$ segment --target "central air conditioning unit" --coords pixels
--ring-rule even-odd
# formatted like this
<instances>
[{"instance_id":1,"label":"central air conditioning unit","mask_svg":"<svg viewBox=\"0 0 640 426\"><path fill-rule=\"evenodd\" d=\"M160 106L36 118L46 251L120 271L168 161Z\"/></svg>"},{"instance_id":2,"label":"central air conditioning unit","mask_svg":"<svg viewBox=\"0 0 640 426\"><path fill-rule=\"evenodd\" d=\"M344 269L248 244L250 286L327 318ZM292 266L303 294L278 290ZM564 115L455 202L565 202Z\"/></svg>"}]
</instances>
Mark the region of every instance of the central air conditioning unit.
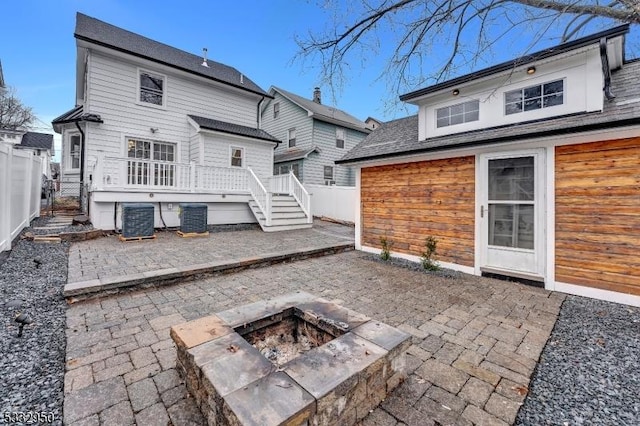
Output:
<instances>
[{"instance_id":1,"label":"central air conditioning unit","mask_svg":"<svg viewBox=\"0 0 640 426\"><path fill-rule=\"evenodd\" d=\"M208 208L206 204L186 203L181 203L179 206L180 228L180 232L183 234L203 234L207 232L207 218Z\"/></svg>"},{"instance_id":2,"label":"central air conditioning unit","mask_svg":"<svg viewBox=\"0 0 640 426\"><path fill-rule=\"evenodd\" d=\"M122 207L122 237L125 239L133 239L154 238L154 208L153 204L145 203L125 203Z\"/></svg>"}]
</instances>

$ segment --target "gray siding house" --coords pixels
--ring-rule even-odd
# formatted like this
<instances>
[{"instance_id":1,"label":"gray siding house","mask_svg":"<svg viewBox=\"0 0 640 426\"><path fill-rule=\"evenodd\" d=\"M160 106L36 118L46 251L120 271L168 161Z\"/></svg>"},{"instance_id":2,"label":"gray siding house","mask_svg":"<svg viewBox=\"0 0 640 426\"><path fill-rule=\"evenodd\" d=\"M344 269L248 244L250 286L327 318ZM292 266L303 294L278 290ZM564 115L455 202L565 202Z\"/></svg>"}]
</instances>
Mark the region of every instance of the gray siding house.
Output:
<instances>
[{"instance_id":1,"label":"gray siding house","mask_svg":"<svg viewBox=\"0 0 640 426\"><path fill-rule=\"evenodd\" d=\"M344 186L355 186L355 175L350 167L336 165L335 161L340 159L370 133L365 123L343 111L321 104L321 94L319 87L315 89L313 99L307 99L276 87L272 87L269 92L273 99L268 99L264 104L261 111L262 128L281 141L274 153L274 176L292 172L304 184L320 184Z\"/></svg>"}]
</instances>

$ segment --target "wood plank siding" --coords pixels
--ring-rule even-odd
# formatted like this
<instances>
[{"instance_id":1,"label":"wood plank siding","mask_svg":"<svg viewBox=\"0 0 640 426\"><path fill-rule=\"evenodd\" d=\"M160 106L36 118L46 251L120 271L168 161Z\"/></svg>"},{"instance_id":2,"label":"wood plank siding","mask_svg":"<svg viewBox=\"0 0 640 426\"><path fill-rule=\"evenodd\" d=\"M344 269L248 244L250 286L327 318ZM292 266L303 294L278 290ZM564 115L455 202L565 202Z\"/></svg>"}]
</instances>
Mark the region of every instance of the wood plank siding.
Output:
<instances>
[{"instance_id":1,"label":"wood plank siding","mask_svg":"<svg viewBox=\"0 0 640 426\"><path fill-rule=\"evenodd\" d=\"M556 281L631 294L640 295L640 210L640 137L620 140L556 147Z\"/></svg>"},{"instance_id":2,"label":"wood plank siding","mask_svg":"<svg viewBox=\"0 0 640 426\"><path fill-rule=\"evenodd\" d=\"M392 243L391 252L399 252L419 256L423 251L426 237L433 236L438 239L436 260L474 267L475 157L474 156L365 168L361 172L361 187L362 245L380 248L380 238L385 237Z\"/></svg>"}]
</instances>

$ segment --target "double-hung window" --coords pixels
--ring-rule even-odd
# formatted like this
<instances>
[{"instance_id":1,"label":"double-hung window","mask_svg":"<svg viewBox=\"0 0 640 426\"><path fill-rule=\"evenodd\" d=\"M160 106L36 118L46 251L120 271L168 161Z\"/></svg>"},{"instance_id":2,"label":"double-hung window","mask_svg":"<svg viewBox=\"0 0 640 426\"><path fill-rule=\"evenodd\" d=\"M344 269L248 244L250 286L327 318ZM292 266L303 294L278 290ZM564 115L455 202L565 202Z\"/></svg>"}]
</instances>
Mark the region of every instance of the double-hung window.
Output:
<instances>
[{"instance_id":1,"label":"double-hung window","mask_svg":"<svg viewBox=\"0 0 640 426\"><path fill-rule=\"evenodd\" d=\"M231 156L230 163L232 167L243 167L244 150L243 148L235 147L231 147Z\"/></svg>"},{"instance_id":2,"label":"double-hung window","mask_svg":"<svg viewBox=\"0 0 640 426\"><path fill-rule=\"evenodd\" d=\"M345 145L345 129L341 128L336 128L336 147L339 148L344 149Z\"/></svg>"},{"instance_id":3,"label":"double-hung window","mask_svg":"<svg viewBox=\"0 0 640 426\"><path fill-rule=\"evenodd\" d=\"M279 117L280 109L280 104L279 102L275 102L273 106L273 118L276 119Z\"/></svg>"},{"instance_id":4,"label":"double-hung window","mask_svg":"<svg viewBox=\"0 0 640 426\"><path fill-rule=\"evenodd\" d=\"M560 79L542 84L506 92L505 95L505 114L508 115L560 105L564 104L564 80Z\"/></svg>"},{"instance_id":5,"label":"double-hung window","mask_svg":"<svg viewBox=\"0 0 640 426\"><path fill-rule=\"evenodd\" d=\"M165 106L165 86L166 78L161 75L142 70L139 70L139 101L142 103L146 103L159 106Z\"/></svg>"},{"instance_id":6,"label":"double-hung window","mask_svg":"<svg viewBox=\"0 0 640 426\"><path fill-rule=\"evenodd\" d=\"M288 147L291 148L296 146L296 129L294 128L288 130Z\"/></svg>"},{"instance_id":7,"label":"double-hung window","mask_svg":"<svg viewBox=\"0 0 640 426\"><path fill-rule=\"evenodd\" d=\"M130 185L153 186L169 187L175 186L176 172L175 155L176 149L175 144L147 140L143 140L130 138L127 142L128 157L127 168L128 173L127 182Z\"/></svg>"},{"instance_id":8,"label":"double-hung window","mask_svg":"<svg viewBox=\"0 0 640 426\"><path fill-rule=\"evenodd\" d=\"M71 135L69 139L69 162L68 169L78 170L80 169L81 149L81 139L80 135Z\"/></svg>"}]
</instances>

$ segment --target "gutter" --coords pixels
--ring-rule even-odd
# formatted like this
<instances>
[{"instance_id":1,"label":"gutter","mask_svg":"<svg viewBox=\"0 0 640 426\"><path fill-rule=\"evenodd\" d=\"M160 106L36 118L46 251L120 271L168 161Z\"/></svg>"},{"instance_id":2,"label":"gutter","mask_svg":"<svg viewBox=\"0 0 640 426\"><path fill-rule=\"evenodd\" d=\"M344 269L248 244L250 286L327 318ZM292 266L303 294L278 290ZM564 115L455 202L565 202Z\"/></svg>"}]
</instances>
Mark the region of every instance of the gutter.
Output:
<instances>
[{"instance_id":1,"label":"gutter","mask_svg":"<svg viewBox=\"0 0 640 426\"><path fill-rule=\"evenodd\" d=\"M611 88L611 70L609 64L607 53L607 38L603 36L600 40L600 54L602 65L602 70L604 78L604 89L603 87L604 94L608 101L612 101L616 96L612 93Z\"/></svg>"}]
</instances>

